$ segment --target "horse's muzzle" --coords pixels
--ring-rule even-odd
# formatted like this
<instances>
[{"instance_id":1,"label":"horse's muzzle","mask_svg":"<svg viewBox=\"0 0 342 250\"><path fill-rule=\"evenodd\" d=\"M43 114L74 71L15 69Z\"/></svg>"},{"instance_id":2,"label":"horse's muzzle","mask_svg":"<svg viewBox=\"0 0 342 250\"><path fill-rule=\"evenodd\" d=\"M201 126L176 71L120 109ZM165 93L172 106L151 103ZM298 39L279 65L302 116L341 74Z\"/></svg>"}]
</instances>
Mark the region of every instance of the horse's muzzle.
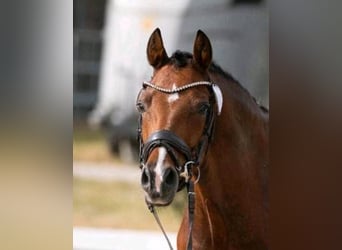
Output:
<instances>
[{"instance_id":1,"label":"horse's muzzle","mask_svg":"<svg viewBox=\"0 0 342 250\"><path fill-rule=\"evenodd\" d=\"M164 206L168 205L172 202L175 195L178 189L179 179L178 181L178 176L177 172L174 167L166 167L161 171L158 170L150 164L146 164L142 169L141 182L142 187L145 192L145 196L148 203L155 205Z\"/></svg>"}]
</instances>

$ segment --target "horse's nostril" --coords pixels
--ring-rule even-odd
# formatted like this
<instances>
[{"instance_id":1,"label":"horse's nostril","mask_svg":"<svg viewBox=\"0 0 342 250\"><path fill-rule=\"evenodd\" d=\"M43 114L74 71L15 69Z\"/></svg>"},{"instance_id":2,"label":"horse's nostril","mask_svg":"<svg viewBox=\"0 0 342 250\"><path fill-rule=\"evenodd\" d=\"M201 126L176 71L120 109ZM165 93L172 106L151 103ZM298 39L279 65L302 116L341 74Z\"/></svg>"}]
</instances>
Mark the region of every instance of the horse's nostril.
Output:
<instances>
[{"instance_id":1,"label":"horse's nostril","mask_svg":"<svg viewBox=\"0 0 342 250\"><path fill-rule=\"evenodd\" d=\"M176 172L171 169L172 168L167 168L164 173L164 178L163 178L165 183L170 186L175 184L177 180L177 176Z\"/></svg>"},{"instance_id":2,"label":"horse's nostril","mask_svg":"<svg viewBox=\"0 0 342 250\"><path fill-rule=\"evenodd\" d=\"M141 183L144 187L148 187L150 183L149 178L149 173L147 168L144 168L142 172Z\"/></svg>"}]
</instances>

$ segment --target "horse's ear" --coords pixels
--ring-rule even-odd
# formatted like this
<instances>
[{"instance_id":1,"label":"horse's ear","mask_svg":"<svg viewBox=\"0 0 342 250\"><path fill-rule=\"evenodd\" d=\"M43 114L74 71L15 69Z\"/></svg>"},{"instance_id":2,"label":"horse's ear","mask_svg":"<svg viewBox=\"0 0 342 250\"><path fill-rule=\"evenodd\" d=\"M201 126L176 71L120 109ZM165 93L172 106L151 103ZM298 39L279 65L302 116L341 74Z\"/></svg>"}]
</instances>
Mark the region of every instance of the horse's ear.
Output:
<instances>
[{"instance_id":1,"label":"horse's ear","mask_svg":"<svg viewBox=\"0 0 342 250\"><path fill-rule=\"evenodd\" d=\"M165 51L161 35L160 29L158 28L157 27L151 35L148 42L147 49L147 57L150 65L157 69L166 64L168 60L168 57L166 51Z\"/></svg>"},{"instance_id":2,"label":"horse's ear","mask_svg":"<svg viewBox=\"0 0 342 250\"><path fill-rule=\"evenodd\" d=\"M193 53L194 59L196 63L200 65L203 69L207 69L211 63L212 59L212 49L210 41L203 31L199 30L198 29L197 34L194 42Z\"/></svg>"}]
</instances>

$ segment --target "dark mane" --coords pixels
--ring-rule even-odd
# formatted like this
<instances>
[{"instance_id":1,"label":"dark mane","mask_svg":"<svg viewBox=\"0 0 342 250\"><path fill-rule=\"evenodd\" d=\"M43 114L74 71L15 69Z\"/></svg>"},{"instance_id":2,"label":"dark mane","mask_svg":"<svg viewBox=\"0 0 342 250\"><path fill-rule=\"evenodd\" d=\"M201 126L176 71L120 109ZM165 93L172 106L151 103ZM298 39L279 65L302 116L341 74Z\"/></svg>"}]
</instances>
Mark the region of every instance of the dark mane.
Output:
<instances>
[{"instance_id":1,"label":"dark mane","mask_svg":"<svg viewBox=\"0 0 342 250\"><path fill-rule=\"evenodd\" d=\"M222 76L228 80L233 82L236 84L254 100L263 112L264 112L268 113L268 109L262 105L258 104L255 98L249 94L249 93L233 76L222 69L219 65L214 62L213 61L209 67L209 72L216 74L218 74ZM169 63L177 68L182 68L187 66L193 57L191 53L183 51L177 50L172 55L169 59L170 59Z\"/></svg>"},{"instance_id":2,"label":"dark mane","mask_svg":"<svg viewBox=\"0 0 342 250\"><path fill-rule=\"evenodd\" d=\"M240 86L240 83L229 73L228 73L222 69L219 65L214 62L212 62L209 68L209 72L214 73L221 75L226 78L226 79L234 82L239 84Z\"/></svg>"},{"instance_id":3,"label":"dark mane","mask_svg":"<svg viewBox=\"0 0 342 250\"><path fill-rule=\"evenodd\" d=\"M252 96L246 88L241 85L239 81L238 81L230 74L225 71L218 65L214 62L212 62L209 68L209 72L214 73L221 75L227 79L236 84L249 96L253 99L253 100L259 107L264 113L268 113L269 111L268 109L257 101L254 96Z\"/></svg>"},{"instance_id":4,"label":"dark mane","mask_svg":"<svg viewBox=\"0 0 342 250\"><path fill-rule=\"evenodd\" d=\"M190 59L194 58L193 57L191 53L178 50L174 52L170 58L170 64L176 67L177 68L182 68L188 65L189 58Z\"/></svg>"}]
</instances>

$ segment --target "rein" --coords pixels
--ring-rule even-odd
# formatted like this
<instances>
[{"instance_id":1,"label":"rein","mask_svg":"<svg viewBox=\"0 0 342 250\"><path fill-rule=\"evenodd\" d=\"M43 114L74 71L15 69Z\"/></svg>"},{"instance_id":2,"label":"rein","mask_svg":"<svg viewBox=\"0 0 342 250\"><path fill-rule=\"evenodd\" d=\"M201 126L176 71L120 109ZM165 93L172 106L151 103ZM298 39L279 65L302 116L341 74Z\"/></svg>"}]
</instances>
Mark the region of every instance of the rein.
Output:
<instances>
[{"instance_id":1,"label":"rein","mask_svg":"<svg viewBox=\"0 0 342 250\"><path fill-rule=\"evenodd\" d=\"M199 81L174 89L165 89L148 82L143 82L143 89L150 87L160 92L167 94L177 93L192 88L199 86L208 86L210 93L210 108L207 114L205 125L200 141L194 148L190 148L182 139L172 132L168 130L162 130L152 133L145 142L143 142L142 135L142 116L140 113L138 124L138 141L140 145L139 155L140 161L140 168L144 168L146 162L151 152L158 147L165 147L172 160L175 164L179 179L184 177L188 195L188 206L189 232L187 244L187 250L192 250L192 233L194 217L195 203L195 197L194 186L199 180L200 174L200 170L199 166L207 152L209 144L212 139L215 119L213 104L216 102L218 109L218 114L220 114L222 105L222 95L217 85L207 81ZM153 205L146 201L148 207L155 219L164 235L171 250L173 249L171 244L160 221L157 213ZM194 166L198 167L198 176L194 183L192 179L192 167ZM176 153L176 151L184 156L186 162L182 167L179 162ZM177 192L183 189L185 185L179 185Z\"/></svg>"}]
</instances>

